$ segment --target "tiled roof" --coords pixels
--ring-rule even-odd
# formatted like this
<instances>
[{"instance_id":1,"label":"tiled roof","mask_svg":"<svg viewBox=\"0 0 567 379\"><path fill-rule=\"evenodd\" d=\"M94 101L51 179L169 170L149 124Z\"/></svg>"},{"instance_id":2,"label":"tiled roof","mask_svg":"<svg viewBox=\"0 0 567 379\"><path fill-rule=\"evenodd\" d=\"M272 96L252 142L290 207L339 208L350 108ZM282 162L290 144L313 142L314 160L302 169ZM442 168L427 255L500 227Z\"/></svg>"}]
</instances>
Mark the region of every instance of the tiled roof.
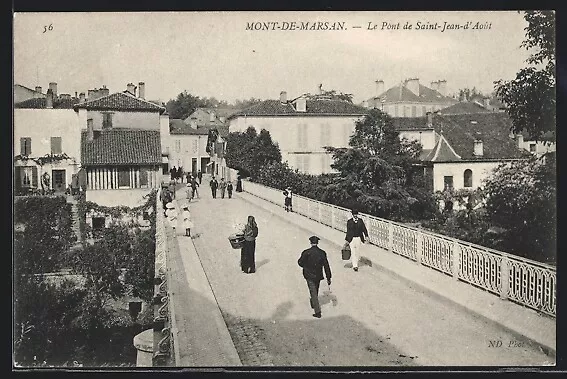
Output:
<instances>
[{"instance_id":1,"label":"tiled roof","mask_svg":"<svg viewBox=\"0 0 567 379\"><path fill-rule=\"evenodd\" d=\"M244 115L249 116L306 116L329 115L334 115L338 116L345 115L364 115L369 111L364 108L346 101L338 100L306 100L306 112L298 112L290 102L283 104L278 100L266 100L227 117L229 119Z\"/></svg>"},{"instance_id":2,"label":"tiled roof","mask_svg":"<svg viewBox=\"0 0 567 379\"><path fill-rule=\"evenodd\" d=\"M378 101L382 99L389 103L394 102L406 102L429 103L447 103L452 104L458 102L454 99L443 95L437 91L423 85L419 83L419 97L401 83L400 84L389 89L380 95L372 98L371 100Z\"/></svg>"},{"instance_id":3,"label":"tiled roof","mask_svg":"<svg viewBox=\"0 0 567 379\"><path fill-rule=\"evenodd\" d=\"M133 111L158 111L162 114L165 110L165 108L154 103L139 98L126 91L115 93L91 100L78 104L73 108L77 109L98 110L110 110Z\"/></svg>"},{"instance_id":4,"label":"tiled roof","mask_svg":"<svg viewBox=\"0 0 567 379\"><path fill-rule=\"evenodd\" d=\"M175 135L208 135L209 129L205 128L200 128L196 129L187 124L181 119L170 119L169 122L170 134Z\"/></svg>"},{"instance_id":5,"label":"tiled roof","mask_svg":"<svg viewBox=\"0 0 567 379\"><path fill-rule=\"evenodd\" d=\"M39 109L45 109L47 100L44 98L33 98L14 104L14 108ZM72 97L74 98L67 98L63 99L61 98L53 100L53 109L73 109L74 105L79 103L79 99Z\"/></svg>"},{"instance_id":6,"label":"tiled roof","mask_svg":"<svg viewBox=\"0 0 567 379\"><path fill-rule=\"evenodd\" d=\"M81 165L86 166L123 165L160 165L162 160L161 153L160 132L155 130L113 129L100 131L99 135L95 137L93 141L87 141L87 131L82 130L81 137Z\"/></svg>"},{"instance_id":7,"label":"tiled roof","mask_svg":"<svg viewBox=\"0 0 567 379\"><path fill-rule=\"evenodd\" d=\"M433 114L432 127L438 136L442 135L447 140L445 141L455 152L447 152L447 146L437 146L427 155L422 155L423 160L431 160L439 147L440 151L435 161L455 161L454 153L460 156L462 160L490 160L515 159L529 156L526 151L518 148L514 139L510 137L511 120L507 114L502 112L482 112L469 114L449 115ZM427 130L432 128L427 126L427 117L418 117L414 118L393 118L392 122L397 130ZM477 131L483 143L483 156L474 156L473 151Z\"/></svg>"},{"instance_id":8,"label":"tiled roof","mask_svg":"<svg viewBox=\"0 0 567 379\"><path fill-rule=\"evenodd\" d=\"M441 114L445 115L466 114L483 113L492 112L483 106L474 102L460 102L458 103L443 109L438 112Z\"/></svg>"},{"instance_id":9,"label":"tiled roof","mask_svg":"<svg viewBox=\"0 0 567 379\"><path fill-rule=\"evenodd\" d=\"M486 160L517 159L529 156L529 153L522 149L518 148L516 141L510 137L510 128L512 124L508 115L500 112L489 112L485 113L454 115L434 115L433 120L433 126L438 134L443 134L449 144L460 157L464 160ZM480 137L483 142L483 156L477 156L473 155L474 144L478 132Z\"/></svg>"}]
</instances>

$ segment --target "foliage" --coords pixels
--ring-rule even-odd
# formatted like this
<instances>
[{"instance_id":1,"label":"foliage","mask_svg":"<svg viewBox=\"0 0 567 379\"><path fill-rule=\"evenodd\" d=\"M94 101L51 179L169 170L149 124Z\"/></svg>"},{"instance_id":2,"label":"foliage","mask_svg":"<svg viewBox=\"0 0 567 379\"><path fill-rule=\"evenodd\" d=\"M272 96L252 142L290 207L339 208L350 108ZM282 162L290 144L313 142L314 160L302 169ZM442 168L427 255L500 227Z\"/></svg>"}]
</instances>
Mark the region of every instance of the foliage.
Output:
<instances>
[{"instance_id":1,"label":"foliage","mask_svg":"<svg viewBox=\"0 0 567 379\"><path fill-rule=\"evenodd\" d=\"M249 176L256 178L259 174L261 168L269 163L281 161L281 153L277 144L273 142L269 132L263 128L258 135L253 126L249 126L244 133L238 132L233 132L228 135L225 157L227 166L240 171L240 174L245 177Z\"/></svg>"},{"instance_id":2,"label":"foliage","mask_svg":"<svg viewBox=\"0 0 567 379\"><path fill-rule=\"evenodd\" d=\"M528 64L546 66L542 69L533 66L521 69L517 74L515 80L505 81L500 80L495 82L496 95L507 107L507 111L513 122L512 132L517 133L528 132L528 139L542 140L545 135L552 135L555 140L556 118L556 101L555 94L556 90L555 67L555 11L544 10L526 11L524 17L528 23L526 29L526 38L521 45L527 49L537 49L527 60Z\"/></svg>"},{"instance_id":3,"label":"foliage","mask_svg":"<svg viewBox=\"0 0 567 379\"><path fill-rule=\"evenodd\" d=\"M205 107L209 105L209 104L198 96L191 95L185 90L177 95L176 99L170 99L166 104L167 113L168 112L171 119L185 119L195 111L199 107Z\"/></svg>"},{"instance_id":4,"label":"foliage","mask_svg":"<svg viewBox=\"0 0 567 379\"><path fill-rule=\"evenodd\" d=\"M353 94L348 93L344 93L336 90L322 90L321 94L306 94L306 98L314 100L318 99L323 98L334 100L339 100L346 101L350 103L353 103Z\"/></svg>"},{"instance_id":5,"label":"foliage","mask_svg":"<svg viewBox=\"0 0 567 379\"><path fill-rule=\"evenodd\" d=\"M251 98L246 100L246 99L241 100L237 99L235 102L233 107L236 109L244 109L258 104L264 101L258 98L251 97Z\"/></svg>"},{"instance_id":6,"label":"foliage","mask_svg":"<svg viewBox=\"0 0 567 379\"><path fill-rule=\"evenodd\" d=\"M63 160L72 159L66 153L56 154L48 154L38 157L33 157L22 155L18 155L14 157L15 161L21 160L25 161L29 159L33 160L37 164L40 166L47 164L56 163Z\"/></svg>"},{"instance_id":7,"label":"foliage","mask_svg":"<svg viewBox=\"0 0 567 379\"><path fill-rule=\"evenodd\" d=\"M484 97L484 96L481 91L477 90L475 86L471 89L469 88L465 88L459 89L457 97L459 101L466 101L471 99L474 97L479 96Z\"/></svg>"},{"instance_id":8,"label":"foliage","mask_svg":"<svg viewBox=\"0 0 567 379\"><path fill-rule=\"evenodd\" d=\"M72 228L71 206L63 196L53 197L45 197L29 196L15 199L14 208L14 218L15 224L25 228L23 232L16 232L14 238L14 252L18 264L14 267L18 274L31 274L49 272L66 266L65 254L72 244L77 240Z\"/></svg>"},{"instance_id":9,"label":"foliage","mask_svg":"<svg viewBox=\"0 0 567 379\"><path fill-rule=\"evenodd\" d=\"M505 230L501 250L542 261L553 262L556 256L556 239L557 225L556 202L557 188L555 163L551 162L544 164L538 158L527 161L515 162L509 165L502 165L496 169L494 175L485 182L485 191L487 195L486 212L492 224Z\"/></svg>"}]
</instances>

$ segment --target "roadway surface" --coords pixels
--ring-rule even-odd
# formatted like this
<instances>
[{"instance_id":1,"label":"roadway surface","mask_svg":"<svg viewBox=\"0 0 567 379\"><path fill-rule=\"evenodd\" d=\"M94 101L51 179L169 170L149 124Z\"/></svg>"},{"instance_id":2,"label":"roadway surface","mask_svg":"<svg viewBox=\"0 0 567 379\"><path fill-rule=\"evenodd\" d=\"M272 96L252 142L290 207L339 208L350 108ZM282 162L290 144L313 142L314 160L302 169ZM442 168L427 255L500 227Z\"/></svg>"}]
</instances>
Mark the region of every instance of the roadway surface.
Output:
<instances>
[{"instance_id":1,"label":"roadway surface","mask_svg":"<svg viewBox=\"0 0 567 379\"><path fill-rule=\"evenodd\" d=\"M194 245L241 361L244 366L441 366L449 365L486 366L537 366L554 364L554 358L546 355L541 349L487 320L435 296L362 258L358 273L352 270L350 263L340 260L341 241L320 240L319 246L327 252L332 271L331 292L325 282L321 282L320 295L322 319L312 318L307 285L296 262L302 250L309 247L308 236L317 235L317 230L307 230L286 220L284 208L274 213L245 200L237 193L230 199L212 198L207 181L203 180L199 198L189 204L195 226L192 232ZM228 240L235 223L245 223L248 215L255 216L259 229L256 250L256 274L245 274L239 269L240 251L232 249ZM178 192L177 200L182 201L182 192ZM363 250L377 247L363 245ZM180 244L187 243L180 237Z\"/></svg>"}]
</instances>

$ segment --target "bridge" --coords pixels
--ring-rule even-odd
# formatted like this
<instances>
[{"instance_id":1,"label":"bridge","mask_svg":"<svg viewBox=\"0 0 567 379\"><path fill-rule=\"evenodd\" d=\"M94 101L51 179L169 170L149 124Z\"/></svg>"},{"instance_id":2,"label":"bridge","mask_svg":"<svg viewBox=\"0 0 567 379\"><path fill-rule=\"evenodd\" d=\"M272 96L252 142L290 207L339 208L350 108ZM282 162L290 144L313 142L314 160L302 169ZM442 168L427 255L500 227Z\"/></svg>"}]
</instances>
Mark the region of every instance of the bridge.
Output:
<instances>
[{"instance_id":1,"label":"bridge","mask_svg":"<svg viewBox=\"0 0 567 379\"><path fill-rule=\"evenodd\" d=\"M242 193L233 193L233 199L212 197L205 177L198 198L189 203L194 225L191 238L185 236L180 222L175 230L164 221L163 211L157 213L154 328L135 337L139 366L228 367L237 370L258 366L546 366L555 364L555 303L556 273L553 267L362 214L369 231L371 244L363 244L359 271L354 273L349 262L340 259L348 210L296 196L293 213L284 212L281 191L244 181ZM320 236L319 246L327 252L332 272L332 285L321 284L322 319L313 318L306 283L296 262L302 250L308 248L310 235ZM232 249L228 240L235 223L245 223L248 215L255 216L259 229L256 250L256 274L245 274L239 269L240 251ZM183 185L178 185L177 201L185 201Z\"/></svg>"}]
</instances>

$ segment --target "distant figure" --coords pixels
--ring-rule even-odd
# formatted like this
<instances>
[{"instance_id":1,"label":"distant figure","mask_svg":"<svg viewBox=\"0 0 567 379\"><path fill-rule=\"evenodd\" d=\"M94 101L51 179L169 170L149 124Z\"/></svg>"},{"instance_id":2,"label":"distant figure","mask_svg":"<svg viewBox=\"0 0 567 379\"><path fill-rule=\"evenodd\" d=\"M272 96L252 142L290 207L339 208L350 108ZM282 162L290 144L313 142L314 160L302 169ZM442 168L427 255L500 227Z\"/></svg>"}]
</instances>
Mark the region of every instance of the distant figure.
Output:
<instances>
[{"instance_id":1,"label":"distant figure","mask_svg":"<svg viewBox=\"0 0 567 379\"><path fill-rule=\"evenodd\" d=\"M214 176L213 176L210 182L211 191L212 195L212 197L216 199L216 195L218 186L218 182L215 178Z\"/></svg>"},{"instance_id":2,"label":"distant figure","mask_svg":"<svg viewBox=\"0 0 567 379\"><path fill-rule=\"evenodd\" d=\"M236 191L237 192L242 192L243 190L242 186L242 182L240 176L237 178Z\"/></svg>"},{"instance_id":3,"label":"distant figure","mask_svg":"<svg viewBox=\"0 0 567 379\"><path fill-rule=\"evenodd\" d=\"M190 231L193 226L193 221L192 223L190 213L188 207L186 203L183 207L182 217L183 221L183 226L185 230L185 236L191 236L191 232Z\"/></svg>"},{"instance_id":4,"label":"distant figure","mask_svg":"<svg viewBox=\"0 0 567 379\"><path fill-rule=\"evenodd\" d=\"M231 181L230 180L227 184L227 188L228 198L230 199L232 197L233 189L233 185Z\"/></svg>"},{"instance_id":5,"label":"distant figure","mask_svg":"<svg viewBox=\"0 0 567 379\"><path fill-rule=\"evenodd\" d=\"M225 194L227 183L226 183L224 178L221 178L221 181L219 183L219 187L221 194L221 198L224 199L225 195Z\"/></svg>"},{"instance_id":6,"label":"distant figure","mask_svg":"<svg viewBox=\"0 0 567 379\"><path fill-rule=\"evenodd\" d=\"M298 261L298 265L303 268L303 275L307 283L310 295L310 304L314 311L313 317L321 318L321 310L318 297L318 294L320 282L323 278L323 269L324 269L328 284L331 285L331 270L327 258L326 252L318 247L318 241L320 240L317 236L313 236L309 238L311 244L310 248L303 251Z\"/></svg>"},{"instance_id":7,"label":"distant figure","mask_svg":"<svg viewBox=\"0 0 567 379\"><path fill-rule=\"evenodd\" d=\"M283 191L284 197L285 195L284 202L284 207L287 212L293 212L292 207L292 191L290 187L289 186Z\"/></svg>"},{"instance_id":8,"label":"distant figure","mask_svg":"<svg viewBox=\"0 0 567 379\"><path fill-rule=\"evenodd\" d=\"M170 170L170 178L173 182L175 180L177 172L176 167L177 166L173 166Z\"/></svg>"},{"instance_id":9,"label":"distant figure","mask_svg":"<svg viewBox=\"0 0 567 379\"><path fill-rule=\"evenodd\" d=\"M248 220L243 232L244 236L244 240L241 251L241 268L244 273L250 274L255 272L255 255L256 239L258 235L258 227L253 216L248 216Z\"/></svg>"},{"instance_id":10,"label":"distant figure","mask_svg":"<svg viewBox=\"0 0 567 379\"><path fill-rule=\"evenodd\" d=\"M195 197L199 198L199 194L198 189L199 185L195 177L191 177L191 182L192 194L193 192L192 198L196 198Z\"/></svg>"},{"instance_id":11,"label":"distant figure","mask_svg":"<svg viewBox=\"0 0 567 379\"><path fill-rule=\"evenodd\" d=\"M199 184L202 184L202 172L199 170L197 173L198 181L199 179Z\"/></svg>"},{"instance_id":12,"label":"distant figure","mask_svg":"<svg viewBox=\"0 0 567 379\"><path fill-rule=\"evenodd\" d=\"M351 258L352 262L353 270L357 272L358 268L359 252L361 244L365 244L365 237L368 238L368 232L365 225L363 220L358 217L358 211L354 209L350 212L352 213L352 218L347 221L347 230L345 240L349 243L351 252Z\"/></svg>"},{"instance_id":13,"label":"distant figure","mask_svg":"<svg viewBox=\"0 0 567 379\"><path fill-rule=\"evenodd\" d=\"M179 178L180 182L183 183L183 180L184 174L182 166L180 166L177 171L177 178Z\"/></svg>"},{"instance_id":14,"label":"distant figure","mask_svg":"<svg viewBox=\"0 0 567 379\"><path fill-rule=\"evenodd\" d=\"M194 193L190 182L189 181L186 185L186 198L189 203L193 198L194 194Z\"/></svg>"},{"instance_id":15,"label":"distant figure","mask_svg":"<svg viewBox=\"0 0 567 379\"><path fill-rule=\"evenodd\" d=\"M176 197L176 184L175 179L172 179L169 184L169 185L168 189L171 196L171 199L175 199Z\"/></svg>"},{"instance_id":16,"label":"distant figure","mask_svg":"<svg viewBox=\"0 0 567 379\"><path fill-rule=\"evenodd\" d=\"M166 205L172 201L172 199L168 189L168 188L163 187L161 192L160 195L160 199L162 202L164 213L165 216L166 214L166 209L167 211Z\"/></svg>"}]
</instances>

